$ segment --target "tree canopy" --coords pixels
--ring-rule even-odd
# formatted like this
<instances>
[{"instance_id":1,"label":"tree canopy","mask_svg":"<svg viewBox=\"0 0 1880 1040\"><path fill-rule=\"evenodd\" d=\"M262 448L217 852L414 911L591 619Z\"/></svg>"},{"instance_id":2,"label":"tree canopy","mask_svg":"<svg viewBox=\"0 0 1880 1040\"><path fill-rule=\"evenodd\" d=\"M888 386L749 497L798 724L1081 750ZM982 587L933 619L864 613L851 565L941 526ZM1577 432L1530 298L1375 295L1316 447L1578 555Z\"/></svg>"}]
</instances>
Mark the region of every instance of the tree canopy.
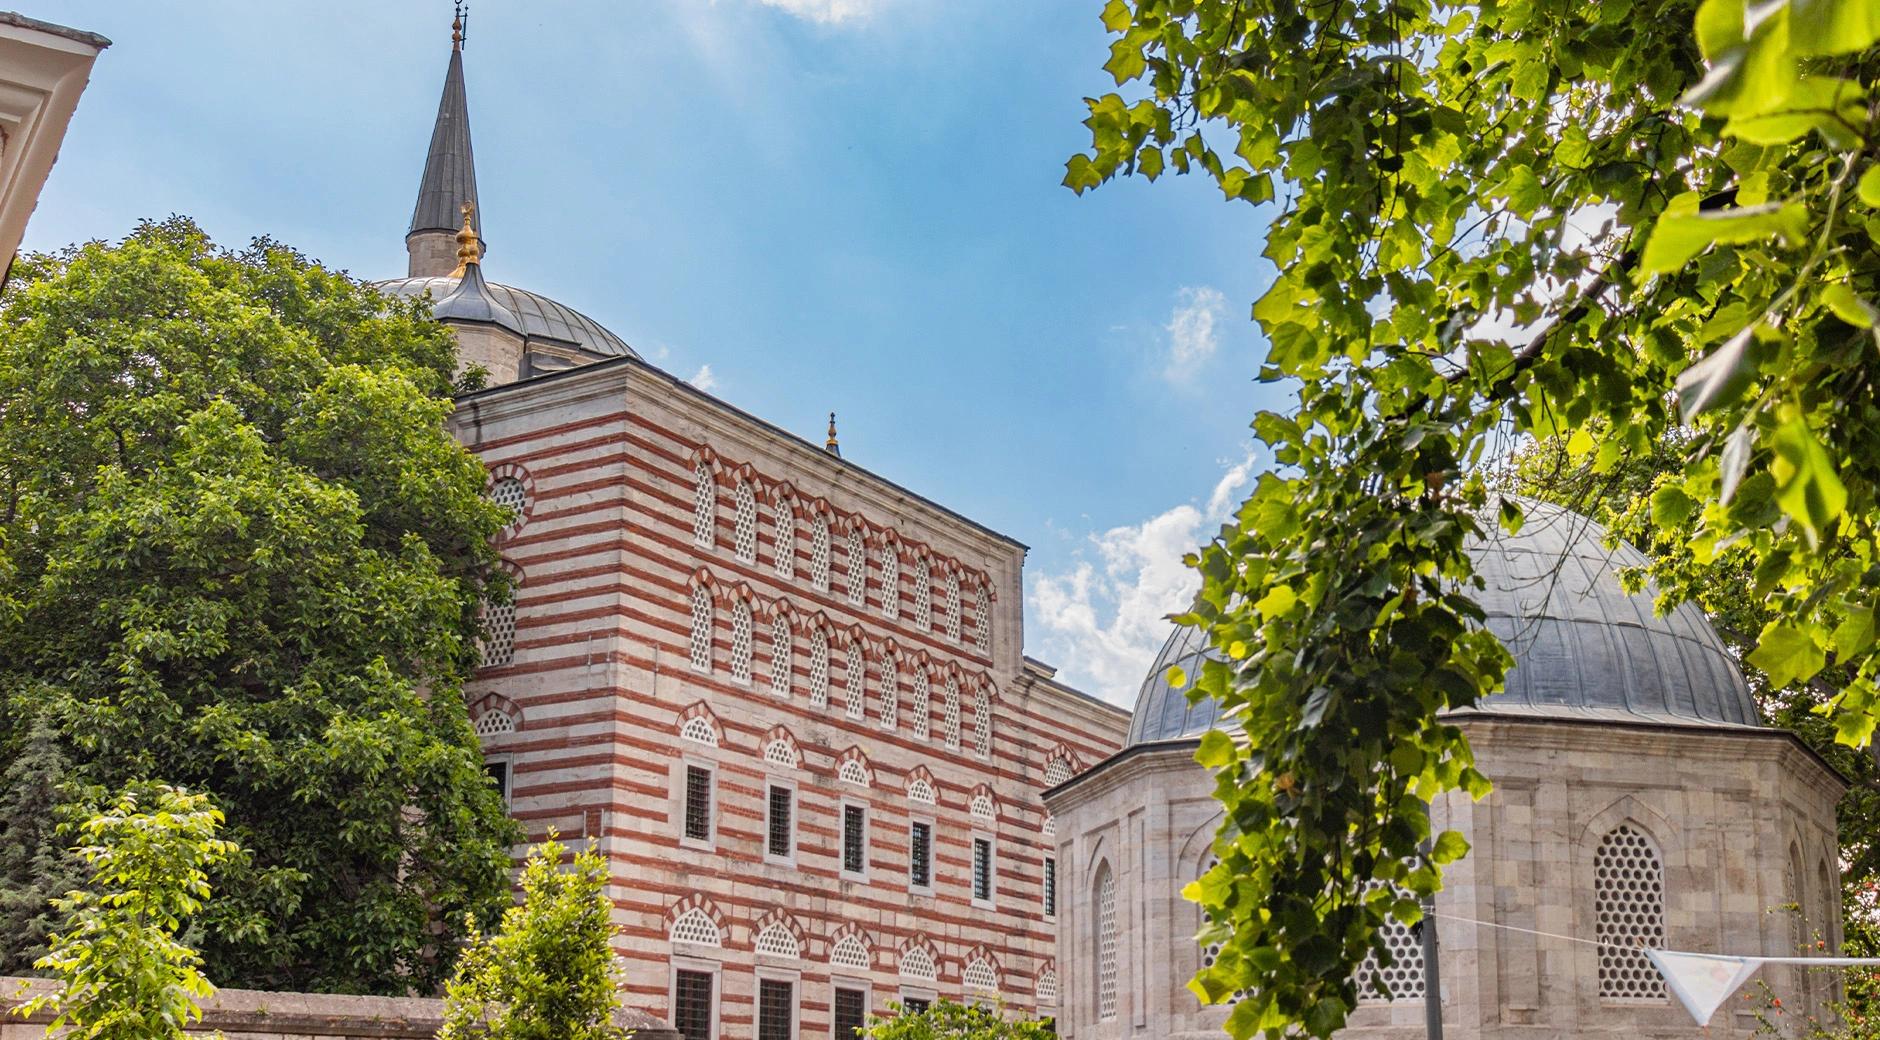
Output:
<instances>
[{"instance_id":1,"label":"tree canopy","mask_svg":"<svg viewBox=\"0 0 1880 1040\"><path fill-rule=\"evenodd\" d=\"M1486 471L1527 437L1561 437L1575 467L1602 474L1675 434L1691 446L1650 496L1656 580L1666 603L1696 598L1715 567L1744 569L1769 616L1748 657L1776 689L1810 681L1832 663L1846 678L1827 706L1841 741L1868 742L1876 720L1874 600L1880 435L1874 298L1880 298L1880 186L1874 101L1880 9L1867 0L1512 0L1446 7L1421 0L1109 0L1101 16L1115 36L1107 66L1120 90L1089 100L1090 150L1068 160L1065 184L1082 192L1118 175L1203 172L1231 199L1270 207L1264 254L1278 275L1250 312L1270 344L1258 377L1298 388L1294 407L1258 414L1252 427L1276 464L1216 540L1195 555L1203 592L1183 622L1205 626L1219 655L1197 679L1232 723L1201 746L1227 810L1216 867L1189 890L1208 910L1224 952L1196 985L1213 1000L1246 988L1228 1020L1234 1035L1331 1034L1356 1002L1353 974L1386 915L1417 916L1385 881L1421 896L1438 887L1440 866L1467 851L1458 835L1429 836L1423 805L1446 791L1486 792L1461 733L1437 716L1498 689L1511 659L1479 623L1465 543L1490 523L1519 528L1519 504L1489 505Z\"/></svg>"},{"instance_id":2,"label":"tree canopy","mask_svg":"<svg viewBox=\"0 0 1880 1040\"><path fill-rule=\"evenodd\" d=\"M201 793L228 818L227 836L247 851L214 869L218 897L197 920L205 972L219 984L264 988L396 992L434 989L447 974L467 911L486 921L508 902L507 851L514 829L487 777L459 691L475 659L479 598L492 594L493 538L508 518L484 499L485 469L446 433L455 363L452 337L416 304L399 303L268 240L239 251L218 248L186 218L141 226L118 245L95 243L17 262L0 308L0 603L0 751L15 755L29 738L25 720L44 718L54 727L76 783L112 787L157 778Z\"/></svg>"}]
</instances>

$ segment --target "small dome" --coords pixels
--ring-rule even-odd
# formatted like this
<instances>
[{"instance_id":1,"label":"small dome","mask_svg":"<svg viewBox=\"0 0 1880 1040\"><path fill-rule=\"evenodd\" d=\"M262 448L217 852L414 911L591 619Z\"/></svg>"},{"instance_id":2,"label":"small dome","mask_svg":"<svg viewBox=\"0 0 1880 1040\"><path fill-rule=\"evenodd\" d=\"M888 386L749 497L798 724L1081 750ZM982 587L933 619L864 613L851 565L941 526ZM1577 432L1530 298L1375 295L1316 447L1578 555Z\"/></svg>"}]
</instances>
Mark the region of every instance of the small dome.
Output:
<instances>
[{"instance_id":1,"label":"small dome","mask_svg":"<svg viewBox=\"0 0 1880 1040\"><path fill-rule=\"evenodd\" d=\"M1635 594L1625 593L1617 572L1649 562L1638 550L1623 542L1607 550L1605 530L1589 518L1555 505L1522 499L1525 521L1520 533L1510 536L1496 527L1470 550L1485 587L1474 595L1487 616L1487 627L1508 647L1515 660L1502 692L1480 702L1475 710L1491 713L1594 720L1628 720L1725 727L1761 725L1757 709L1737 666L1699 607L1685 602L1662 618L1654 614L1652 587ZM1181 666L1192 686L1208 651L1205 631L1182 627L1169 638L1143 684L1131 725L1130 744L1200 735L1215 724L1218 707L1211 699L1191 706L1183 690L1171 689L1166 677L1171 666Z\"/></svg>"},{"instance_id":2,"label":"small dome","mask_svg":"<svg viewBox=\"0 0 1880 1040\"><path fill-rule=\"evenodd\" d=\"M515 317L520 332L529 337L557 341L600 356L640 357L625 341L589 317L546 296L499 283L484 281L483 286L488 299ZM374 284L379 291L402 297L417 297L429 290L437 307L459 288L459 278L448 276L393 278Z\"/></svg>"},{"instance_id":3,"label":"small dome","mask_svg":"<svg viewBox=\"0 0 1880 1040\"><path fill-rule=\"evenodd\" d=\"M512 311L494 298L489 286L481 276L479 264L470 264L454 289L433 304L433 317L441 321L449 320L492 324L518 334L523 334L522 324Z\"/></svg>"}]
</instances>

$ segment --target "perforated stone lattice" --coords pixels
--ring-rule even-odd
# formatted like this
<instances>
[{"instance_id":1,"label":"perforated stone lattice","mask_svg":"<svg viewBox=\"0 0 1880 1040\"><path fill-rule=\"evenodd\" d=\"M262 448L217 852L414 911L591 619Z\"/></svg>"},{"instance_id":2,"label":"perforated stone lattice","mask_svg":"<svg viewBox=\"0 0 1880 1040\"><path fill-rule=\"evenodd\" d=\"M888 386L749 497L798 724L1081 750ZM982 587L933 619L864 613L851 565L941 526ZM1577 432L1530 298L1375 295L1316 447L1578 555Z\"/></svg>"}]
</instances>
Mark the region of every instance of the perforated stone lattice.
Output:
<instances>
[{"instance_id":1,"label":"perforated stone lattice","mask_svg":"<svg viewBox=\"0 0 1880 1040\"><path fill-rule=\"evenodd\" d=\"M1374 951L1361 964L1357 973L1360 1001L1385 1002L1423 998L1426 992L1424 962L1421 940L1411 927L1391 918L1379 930L1393 963L1385 968Z\"/></svg>"},{"instance_id":2,"label":"perforated stone lattice","mask_svg":"<svg viewBox=\"0 0 1880 1040\"><path fill-rule=\"evenodd\" d=\"M716 730L704 716L696 716L685 721L679 733L683 739L714 747L718 746L718 736Z\"/></svg>"},{"instance_id":3,"label":"perforated stone lattice","mask_svg":"<svg viewBox=\"0 0 1880 1040\"><path fill-rule=\"evenodd\" d=\"M974 795L970 804L970 813L974 820L984 823L992 823L996 821L996 807L991 797L983 792Z\"/></svg>"},{"instance_id":4,"label":"perforated stone lattice","mask_svg":"<svg viewBox=\"0 0 1880 1040\"><path fill-rule=\"evenodd\" d=\"M933 958L924 947L916 946L905 950L900 954L898 970L901 977L917 981L931 982L937 980L937 970Z\"/></svg>"},{"instance_id":5,"label":"perforated stone lattice","mask_svg":"<svg viewBox=\"0 0 1880 1040\"><path fill-rule=\"evenodd\" d=\"M992 740L992 718L988 693L983 688L975 694L975 754L984 759L990 756Z\"/></svg>"},{"instance_id":6,"label":"perforated stone lattice","mask_svg":"<svg viewBox=\"0 0 1880 1040\"><path fill-rule=\"evenodd\" d=\"M828 637L824 631L817 629L812 632L811 639L808 684L808 698L811 706L817 708L826 707L828 694L829 652Z\"/></svg>"},{"instance_id":7,"label":"perforated stone lattice","mask_svg":"<svg viewBox=\"0 0 1880 1040\"><path fill-rule=\"evenodd\" d=\"M1058 979L1055 969L1048 968L1040 973L1036 982L1035 993L1036 1000L1042 1005L1055 1005L1058 997Z\"/></svg>"},{"instance_id":8,"label":"perforated stone lattice","mask_svg":"<svg viewBox=\"0 0 1880 1040\"><path fill-rule=\"evenodd\" d=\"M852 934L837 941L831 951L829 961L832 966L861 970L869 970L872 966L871 959L865 945Z\"/></svg>"},{"instance_id":9,"label":"perforated stone lattice","mask_svg":"<svg viewBox=\"0 0 1880 1040\"><path fill-rule=\"evenodd\" d=\"M794 959L800 957L800 944L791 932L781 923L772 923L763 929L756 938L754 945L755 952L769 956Z\"/></svg>"},{"instance_id":10,"label":"perforated stone lattice","mask_svg":"<svg viewBox=\"0 0 1880 1040\"><path fill-rule=\"evenodd\" d=\"M1062 756L1050 760L1045 767L1044 776L1044 782L1046 787L1054 787L1067 781L1071 775L1069 763Z\"/></svg>"},{"instance_id":11,"label":"perforated stone lattice","mask_svg":"<svg viewBox=\"0 0 1880 1040\"><path fill-rule=\"evenodd\" d=\"M944 735L946 747L952 750L959 750L961 738L960 698L957 681L949 678L945 689L944 720Z\"/></svg>"},{"instance_id":12,"label":"perforated stone lattice","mask_svg":"<svg viewBox=\"0 0 1880 1040\"><path fill-rule=\"evenodd\" d=\"M713 616L713 607L709 591L702 586L693 589L691 607L691 633L689 651L690 664L695 670L708 671L711 663L711 643Z\"/></svg>"},{"instance_id":13,"label":"perforated stone lattice","mask_svg":"<svg viewBox=\"0 0 1880 1040\"><path fill-rule=\"evenodd\" d=\"M776 545L774 565L778 574L787 580L792 580L795 574L796 556L796 526L794 513L788 502L779 502L776 511Z\"/></svg>"},{"instance_id":14,"label":"perforated stone lattice","mask_svg":"<svg viewBox=\"0 0 1880 1040\"><path fill-rule=\"evenodd\" d=\"M748 483L740 481L735 490L734 523L734 552L739 561L749 564L755 562L757 547L757 511L755 497Z\"/></svg>"},{"instance_id":15,"label":"perforated stone lattice","mask_svg":"<svg viewBox=\"0 0 1880 1040\"><path fill-rule=\"evenodd\" d=\"M826 517L817 516L812 531L811 560L811 581L814 588L819 591L827 591L830 583L830 530Z\"/></svg>"},{"instance_id":16,"label":"perforated stone lattice","mask_svg":"<svg viewBox=\"0 0 1880 1040\"><path fill-rule=\"evenodd\" d=\"M492 503L509 511L511 515L511 524L519 523L522 519L527 505L527 491L522 481L514 477L503 477L493 482L488 496Z\"/></svg>"},{"instance_id":17,"label":"perforated stone lattice","mask_svg":"<svg viewBox=\"0 0 1880 1040\"><path fill-rule=\"evenodd\" d=\"M945 585L945 600L943 605L945 626L948 638L956 642L961 638L961 595L960 582L957 574L948 572Z\"/></svg>"},{"instance_id":18,"label":"perforated stone lattice","mask_svg":"<svg viewBox=\"0 0 1880 1040\"><path fill-rule=\"evenodd\" d=\"M516 724L509 714L501 710L493 709L484 712L475 722L474 729L478 736L487 738L516 732Z\"/></svg>"},{"instance_id":19,"label":"perforated stone lattice","mask_svg":"<svg viewBox=\"0 0 1880 1040\"><path fill-rule=\"evenodd\" d=\"M778 738L766 745L764 752L765 761L769 764L785 768L795 768L798 763L797 754L788 742Z\"/></svg>"},{"instance_id":20,"label":"perforated stone lattice","mask_svg":"<svg viewBox=\"0 0 1880 1040\"><path fill-rule=\"evenodd\" d=\"M913 605L915 625L924 630L931 626L931 577L925 562L917 560L915 573L913 593Z\"/></svg>"},{"instance_id":21,"label":"perforated stone lattice","mask_svg":"<svg viewBox=\"0 0 1880 1040\"><path fill-rule=\"evenodd\" d=\"M917 777L909 783L907 793L910 801L928 805L935 804L936 799L933 787L924 777Z\"/></svg>"},{"instance_id":22,"label":"perforated stone lattice","mask_svg":"<svg viewBox=\"0 0 1880 1040\"><path fill-rule=\"evenodd\" d=\"M898 724L899 678L898 667L892 658L887 658L883 665L881 700L879 717L881 726L885 729L894 729Z\"/></svg>"},{"instance_id":23,"label":"perforated stone lattice","mask_svg":"<svg viewBox=\"0 0 1880 1040\"><path fill-rule=\"evenodd\" d=\"M851 530L848 538L847 565L848 571L846 580L847 598L851 605L862 605L865 600L865 584L867 568L867 559L864 539L860 529Z\"/></svg>"},{"instance_id":24,"label":"perforated stone lattice","mask_svg":"<svg viewBox=\"0 0 1880 1040\"><path fill-rule=\"evenodd\" d=\"M988 653L990 649L990 624L988 594L985 589L981 588L975 591L974 609L973 642L979 653Z\"/></svg>"},{"instance_id":25,"label":"perforated stone lattice","mask_svg":"<svg viewBox=\"0 0 1880 1040\"><path fill-rule=\"evenodd\" d=\"M864 718L866 698L865 691L866 659L858 646L849 654L845 702L845 716L857 720Z\"/></svg>"},{"instance_id":26,"label":"perforated stone lattice","mask_svg":"<svg viewBox=\"0 0 1880 1040\"><path fill-rule=\"evenodd\" d=\"M701 461L695 468L695 489L694 538L697 543L704 545L712 545L716 518L716 490L710 467Z\"/></svg>"},{"instance_id":27,"label":"perforated stone lattice","mask_svg":"<svg viewBox=\"0 0 1880 1040\"><path fill-rule=\"evenodd\" d=\"M1604 836L1594 856L1595 939L1605 945L1600 946L1598 973L1600 994L1603 998L1665 1000L1666 990L1662 978L1641 949L1664 946L1664 911L1665 899L1663 865L1656 850L1642 833L1623 824Z\"/></svg>"},{"instance_id":28,"label":"perforated stone lattice","mask_svg":"<svg viewBox=\"0 0 1880 1040\"><path fill-rule=\"evenodd\" d=\"M721 946L721 937L718 927L702 909L694 907L681 914L672 924L669 935L672 942L709 946Z\"/></svg>"},{"instance_id":29,"label":"perforated stone lattice","mask_svg":"<svg viewBox=\"0 0 1880 1040\"><path fill-rule=\"evenodd\" d=\"M916 737L920 739L928 739L930 735L931 713L931 682L924 669L917 669L914 676L911 705L912 716L911 727Z\"/></svg>"},{"instance_id":30,"label":"perforated stone lattice","mask_svg":"<svg viewBox=\"0 0 1880 1040\"><path fill-rule=\"evenodd\" d=\"M750 683L752 676L752 618L748 603L740 602L734 606L732 616L731 661L731 672L733 680L742 683Z\"/></svg>"},{"instance_id":31,"label":"perforated stone lattice","mask_svg":"<svg viewBox=\"0 0 1880 1040\"><path fill-rule=\"evenodd\" d=\"M1098 881L1097 894L1097 988L1099 1019L1115 1019L1117 1012L1117 940L1116 889L1114 877L1105 865Z\"/></svg>"},{"instance_id":32,"label":"perforated stone lattice","mask_svg":"<svg viewBox=\"0 0 1880 1040\"><path fill-rule=\"evenodd\" d=\"M857 760L851 759L841 763L838 770L838 777L841 782L864 787L869 787L869 780L866 768Z\"/></svg>"},{"instance_id":33,"label":"perforated stone lattice","mask_svg":"<svg viewBox=\"0 0 1880 1040\"><path fill-rule=\"evenodd\" d=\"M966 966L961 979L968 989L983 992L997 992L998 980L996 972L988 962L982 959L975 959Z\"/></svg>"},{"instance_id":34,"label":"perforated stone lattice","mask_svg":"<svg viewBox=\"0 0 1880 1040\"><path fill-rule=\"evenodd\" d=\"M771 684L773 691L782 696L788 696L793 680L793 664L794 644L793 635L786 619L779 617L772 622L771 637L772 643Z\"/></svg>"},{"instance_id":35,"label":"perforated stone lattice","mask_svg":"<svg viewBox=\"0 0 1880 1040\"><path fill-rule=\"evenodd\" d=\"M486 637L483 649L482 662L485 667L495 667L507 665L513 661L516 630L516 608L513 599L507 602L487 604L485 614Z\"/></svg>"},{"instance_id":36,"label":"perforated stone lattice","mask_svg":"<svg viewBox=\"0 0 1880 1040\"><path fill-rule=\"evenodd\" d=\"M883 587L882 611L885 618L892 620L899 618L901 595L899 584L899 557L893 545L889 543L883 554L881 569L881 579Z\"/></svg>"}]
</instances>

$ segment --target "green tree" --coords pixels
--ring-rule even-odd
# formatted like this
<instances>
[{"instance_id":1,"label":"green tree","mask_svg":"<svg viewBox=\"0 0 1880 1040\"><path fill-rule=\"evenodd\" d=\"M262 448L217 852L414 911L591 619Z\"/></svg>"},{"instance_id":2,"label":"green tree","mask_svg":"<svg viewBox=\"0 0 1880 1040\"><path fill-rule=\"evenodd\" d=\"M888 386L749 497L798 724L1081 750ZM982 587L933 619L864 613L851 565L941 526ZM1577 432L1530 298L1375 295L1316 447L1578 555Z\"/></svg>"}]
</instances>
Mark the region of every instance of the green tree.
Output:
<instances>
[{"instance_id":1,"label":"green tree","mask_svg":"<svg viewBox=\"0 0 1880 1040\"><path fill-rule=\"evenodd\" d=\"M1714 565L1747 566L1770 615L1749 658L1777 689L1812 680L1831 660L1848 675L1830 707L1841 741L1867 742L1880 698L1871 567L1879 560L1880 414L1872 380L1880 365L1873 299L1880 298L1880 167L1874 103L1880 12L1870 0L1731 0L1519 0L1463 6L1384 0L1299 5L1271 0L1108 0L1101 17L1116 37L1106 67L1123 92L1089 100L1090 150L1068 160L1065 184L1082 192L1118 175L1204 172L1230 199L1273 207L1264 250L1278 276L1251 311L1270 344L1259 378L1297 387L1295 406L1255 417L1254 430L1276 462L1220 537L1194 555L1203 590L1184 622L1206 627L1220 659L1204 666L1197 694L1220 701L1233 730L1206 738L1199 758L1221 774L1221 864L1188 890L1208 911L1224 953L1195 983L1212 1000L1246 988L1228 1020L1234 1035L1332 1034L1356 1002L1352 977L1387 914L1415 915L1391 886L1426 896L1466 845L1457 835L1428 836L1423 804L1446 791L1486 792L1461 733L1438 717L1499 688L1510 658L1479 623L1465 541L1486 523L1520 526L1516 503L1487 516L1484 465L1522 438L1562 436L1576 466L1604 473L1676 430L1693 445L1674 482L1652 494L1655 542L1690 550L1656 557L1653 574L1667 603L1697 597Z\"/></svg>"},{"instance_id":2,"label":"green tree","mask_svg":"<svg viewBox=\"0 0 1880 1040\"><path fill-rule=\"evenodd\" d=\"M484 937L472 927L468 946L446 991L446 1014L439 1040L611 1040L628 1034L612 1022L619 1003L614 974L612 905L604 893L608 875L605 859L592 847L574 856L571 870L561 870L565 848L552 838L532 849L521 877L522 902L505 912L498 933Z\"/></svg>"},{"instance_id":3,"label":"green tree","mask_svg":"<svg viewBox=\"0 0 1880 1040\"><path fill-rule=\"evenodd\" d=\"M62 921L53 901L84 884L83 863L59 833L59 821L68 798L66 789L69 766L53 724L43 717L34 717L28 725L17 756L0 775L0 975L34 975L33 963L47 952L47 943Z\"/></svg>"},{"instance_id":4,"label":"green tree","mask_svg":"<svg viewBox=\"0 0 1880 1040\"><path fill-rule=\"evenodd\" d=\"M961 1004L942 999L917 1013L908 1013L897 1006L895 1018L872 1017L864 1033L868 1040L1045 1040L1056 1035L1049 1019L1009 1019L993 1008Z\"/></svg>"},{"instance_id":5,"label":"green tree","mask_svg":"<svg viewBox=\"0 0 1880 1040\"><path fill-rule=\"evenodd\" d=\"M59 898L59 910L69 917L69 928L53 937L51 949L37 964L59 982L59 987L22 1004L15 1013L25 1016L44 1010L53 1014L47 1036L69 1026L66 1036L92 1040L182 1040L187 1023L201 1019L198 1001L214 991L200 969L200 955L177 939L177 933L211 896L207 870L238 856L240 849L215 835L224 818L205 797L162 784L130 784L111 805L79 825L83 845L77 850L91 871L90 888Z\"/></svg>"},{"instance_id":6,"label":"green tree","mask_svg":"<svg viewBox=\"0 0 1880 1040\"><path fill-rule=\"evenodd\" d=\"M43 715L56 722L82 781L112 787L137 777L161 777L211 796L249 856L221 864L214 880L222 896L199 919L205 971L225 985L338 991L432 991L447 975L466 912L490 920L507 901L507 848L516 833L486 775L459 691L474 661L479 597L507 592L490 586L494 536L508 518L484 499L485 471L442 427L452 407L453 340L419 305L398 303L267 240L237 252L217 248L187 219L142 225L119 245L94 243L19 262L0 309L0 688L11 701L0 715L0 753L15 753L25 736L11 720Z\"/></svg>"}]
</instances>

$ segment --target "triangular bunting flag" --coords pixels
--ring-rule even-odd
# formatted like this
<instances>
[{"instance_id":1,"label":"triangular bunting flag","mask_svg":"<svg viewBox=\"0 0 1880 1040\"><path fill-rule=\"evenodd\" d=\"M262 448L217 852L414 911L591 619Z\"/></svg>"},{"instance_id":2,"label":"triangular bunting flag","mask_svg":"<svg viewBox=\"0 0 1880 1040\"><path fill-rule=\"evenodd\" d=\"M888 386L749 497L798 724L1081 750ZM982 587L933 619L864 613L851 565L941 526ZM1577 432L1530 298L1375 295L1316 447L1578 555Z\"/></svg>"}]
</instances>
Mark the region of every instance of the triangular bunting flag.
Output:
<instances>
[{"instance_id":1,"label":"triangular bunting flag","mask_svg":"<svg viewBox=\"0 0 1880 1040\"><path fill-rule=\"evenodd\" d=\"M1717 1009L1765 962L1765 958L1708 955L1645 949L1645 953L1662 974L1671 990L1691 1014L1699 1026L1706 1026Z\"/></svg>"}]
</instances>

